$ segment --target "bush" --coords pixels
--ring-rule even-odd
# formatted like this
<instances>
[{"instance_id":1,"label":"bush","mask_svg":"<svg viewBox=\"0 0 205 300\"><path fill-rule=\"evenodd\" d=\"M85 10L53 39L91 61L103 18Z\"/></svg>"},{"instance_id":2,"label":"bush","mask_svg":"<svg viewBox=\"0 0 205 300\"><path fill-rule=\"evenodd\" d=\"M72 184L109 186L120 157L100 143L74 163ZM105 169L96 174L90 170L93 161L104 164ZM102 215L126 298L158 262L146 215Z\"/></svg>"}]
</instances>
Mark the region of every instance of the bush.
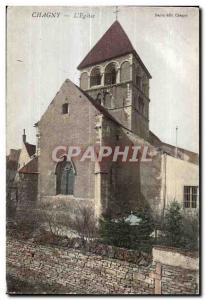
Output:
<instances>
[{"instance_id":1,"label":"bush","mask_svg":"<svg viewBox=\"0 0 205 300\"><path fill-rule=\"evenodd\" d=\"M198 250L199 242L199 223L198 216L186 216L184 217L183 218L183 234L182 241L183 247L187 249L188 250Z\"/></svg>"},{"instance_id":2,"label":"bush","mask_svg":"<svg viewBox=\"0 0 205 300\"><path fill-rule=\"evenodd\" d=\"M22 211L18 213L13 221L7 221L7 235L16 237L20 239L28 239L32 238L34 233L39 229L39 226L38 217L34 209L30 209L26 208Z\"/></svg>"},{"instance_id":3,"label":"bush","mask_svg":"<svg viewBox=\"0 0 205 300\"><path fill-rule=\"evenodd\" d=\"M130 229L130 225L125 222L124 218L118 219L118 221L116 222L112 220L112 219L108 217L109 218L100 219L99 228L100 237L105 244L112 245L119 247L122 247L129 248L130 244L130 235L129 237Z\"/></svg>"},{"instance_id":4,"label":"bush","mask_svg":"<svg viewBox=\"0 0 205 300\"><path fill-rule=\"evenodd\" d=\"M177 247L189 250L197 250L198 246L199 232L199 224L197 216L186 215L182 215L181 206L175 201L171 203L165 216L164 225L164 237L161 242L166 246L170 246Z\"/></svg>"},{"instance_id":5,"label":"bush","mask_svg":"<svg viewBox=\"0 0 205 300\"><path fill-rule=\"evenodd\" d=\"M77 214L72 218L69 221L69 227L75 231L77 233L81 240L83 245L84 245L86 240L92 239L96 237L97 235L97 225L96 227L97 222L94 216L94 213L92 209L88 207L79 207L78 214Z\"/></svg>"},{"instance_id":6,"label":"bush","mask_svg":"<svg viewBox=\"0 0 205 300\"><path fill-rule=\"evenodd\" d=\"M111 217L106 217L100 220L99 227L99 232L103 243L120 247L131 249L136 249L145 251L149 251L151 247L152 241L150 235L153 230L153 223L149 212L145 210L146 211L132 213L130 216L135 217L142 220L137 224L133 225L129 220L129 218L123 217L119 218L116 220L109 218Z\"/></svg>"},{"instance_id":7,"label":"bush","mask_svg":"<svg viewBox=\"0 0 205 300\"><path fill-rule=\"evenodd\" d=\"M94 218L94 214L93 210L89 207L85 206L82 207L79 205L74 213L69 211L61 210L55 209L57 208L52 208L48 211L46 204L42 204L39 207L39 218L44 225L45 229L55 236L67 236L72 239L73 237L81 239L81 244L84 245L86 240L90 240L94 238L97 234L96 219Z\"/></svg>"},{"instance_id":8,"label":"bush","mask_svg":"<svg viewBox=\"0 0 205 300\"><path fill-rule=\"evenodd\" d=\"M165 216L164 226L165 236L165 242L167 246L170 246L177 247L181 246L182 237L183 233L182 223L182 219L181 208L179 204L175 201L170 204L170 205Z\"/></svg>"}]
</instances>

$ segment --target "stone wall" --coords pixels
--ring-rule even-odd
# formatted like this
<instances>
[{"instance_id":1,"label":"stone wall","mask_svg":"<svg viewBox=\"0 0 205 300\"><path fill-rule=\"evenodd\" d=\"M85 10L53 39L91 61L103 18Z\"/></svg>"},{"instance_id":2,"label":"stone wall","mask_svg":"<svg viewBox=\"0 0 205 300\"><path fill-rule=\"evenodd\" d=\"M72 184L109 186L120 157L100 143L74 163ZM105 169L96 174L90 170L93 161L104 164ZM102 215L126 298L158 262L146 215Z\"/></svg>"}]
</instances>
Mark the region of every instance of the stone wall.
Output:
<instances>
[{"instance_id":1,"label":"stone wall","mask_svg":"<svg viewBox=\"0 0 205 300\"><path fill-rule=\"evenodd\" d=\"M155 221L161 221L161 215L163 211L163 205L164 205L162 193L162 158L161 153L157 153L156 156L153 156L151 161L145 162L141 162L140 165L140 170L141 188L141 192L143 196L148 202L152 212Z\"/></svg>"},{"instance_id":2,"label":"stone wall","mask_svg":"<svg viewBox=\"0 0 205 300\"><path fill-rule=\"evenodd\" d=\"M38 124L39 128L40 138L39 143L40 147L39 166L39 198L47 197L56 195L56 177L55 172L57 163L52 158L52 154L56 147L61 146L69 147L70 146L79 146L83 153L87 146L95 144L95 138L96 134L95 129L95 117L97 112L93 105L88 101L75 85L68 80L66 80L63 84L41 119ZM73 157L73 163L76 170L74 188L74 197L77 198L94 199L94 162L88 160L80 161L80 157ZM62 105L66 103L69 105L69 113L65 114L62 113ZM62 149L60 154L63 154Z\"/></svg>"},{"instance_id":3,"label":"stone wall","mask_svg":"<svg viewBox=\"0 0 205 300\"><path fill-rule=\"evenodd\" d=\"M188 273L185 269L152 263L147 266L141 266L121 260L103 257L92 253L63 248L38 245L30 242L20 241L12 239L7 239L7 275L37 286L41 284L58 285L59 287L54 294L65 293L66 288L69 294L165 294L197 294L197 272L190 270Z\"/></svg>"},{"instance_id":4,"label":"stone wall","mask_svg":"<svg viewBox=\"0 0 205 300\"><path fill-rule=\"evenodd\" d=\"M188 294L190 295L199 294L199 292L198 271L188 270L183 268L170 266L168 265L162 265L161 284L161 293L164 294L181 295Z\"/></svg>"},{"instance_id":5,"label":"stone wall","mask_svg":"<svg viewBox=\"0 0 205 300\"><path fill-rule=\"evenodd\" d=\"M25 174L21 173L23 174L19 174L18 189L18 197L19 201L18 205L22 205L25 203L36 202L37 198L38 188L38 174Z\"/></svg>"},{"instance_id":6,"label":"stone wall","mask_svg":"<svg viewBox=\"0 0 205 300\"><path fill-rule=\"evenodd\" d=\"M194 270L198 270L199 268L199 257L196 255L194 256L189 253L183 252L178 250L177 252L175 248L170 248L159 246L161 247L154 247L153 250L153 260L165 264L165 263L173 266L180 267L185 269Z\"/></svg>"},{"instance_id":7,"label":"stone wall","mask_svg":"<svg viewBox=\"0 0 205 300\"><path fill-rule=\"evenodd\" d=\"M143 200L140 194L140 168L139 163L135 162L123 161L122 155L119 156L116 162L112 161L112 156L103 160L100 165L101 177L101 181L100 185L101 189L101 213L108 213L114 217L120 216L128 214L132 211L136 211L142 203L144 204ZM133 145L133 141L131 140L127 130L123 130L122 128L106 118L102 118L101 128L102 132L102 140L101 142L103 146L111 146L114 153L115 147L119 147L120 152L125 151L125 147L129 147L128 158L132 155L131 150Z\"/></svg>"},{"instance_id":8,"label":"stone wall","mask_svg":"<svg viewBox=\"0 0 205 300\"><path fill-rule=\"evenodd\" d=\"M97 243L93 243L89 245L87 245L86 249L90 252L103 256L110 258L116 258L114 259L122 260L142 266L148 266L152 261L152 255L143 251L121 248L109 245Z\"/></svg>"}]
</instances>

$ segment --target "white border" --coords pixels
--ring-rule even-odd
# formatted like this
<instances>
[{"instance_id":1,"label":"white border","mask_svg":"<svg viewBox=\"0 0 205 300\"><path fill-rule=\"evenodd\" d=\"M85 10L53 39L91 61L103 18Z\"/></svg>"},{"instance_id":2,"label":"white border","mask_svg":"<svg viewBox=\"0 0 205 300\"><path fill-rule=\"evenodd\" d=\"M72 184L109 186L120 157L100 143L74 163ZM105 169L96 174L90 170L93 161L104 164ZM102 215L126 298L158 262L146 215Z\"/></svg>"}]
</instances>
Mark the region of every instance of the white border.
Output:
<instances>
[{"instance_id":1,"label":"white border","mask_svg":"<svg viewBox=\"0 0 205 300\"><path fill-rule=\"evenodd\" d=\"M0 180L0 189L1 193L0 202L0 235L1 239L0 256L1 267L0 276L0 300L5 299L9 296L5 294L6 290L6 283L5 276L6 278L5 259L5 240L5 193L5 155L6 157L5 132L6 127L5 124L5 98L6 94L5 89L5 35L6 28L5 23L5 6L17 6L21 5L28 6L35 5L42 6L90 6L88 5L96 6L101 5L105 6L126 5L149 6L200 6L203 11L205 4L205 0L192 1L194 0L188 0L174 1L174 0L167 2L163 1L137 0L126 0L128 1L122 0L115 1L103 0L89 0L85 1L81 0L70 1L66 0L51 1L45 0L28 1L24 0L18 1L13 0L11 1L1 0L0 7L0 68L1 72L0 81L1 86L0 91L1 96L0 107L0 142L1 140L0 153L1 157L0 164L0 169L1 173ZM202 44L204 37L204 31L202 27L202 32L203 34L201 44L202 50L203 48ZM205 282L205 277L203 274L202 290ZM203 130L203 134L202 141L205 137L205 130ZM24 297L19 296L18 299L25 299L25 295ZM177 298L181 299L183 297L174 297L175 299ZM43 299L43 295L39 297ZM121 299L126 297L120 297ZM143 298L142 296L137 298ZM205 215L202 211L203 216ZM204 80L202 84L203 87ZM203 258L203 262L205 261ZM204 108L203 111L204 114ZM204 262L203 265L204 268Z\"/></svg>"}]
</instances>

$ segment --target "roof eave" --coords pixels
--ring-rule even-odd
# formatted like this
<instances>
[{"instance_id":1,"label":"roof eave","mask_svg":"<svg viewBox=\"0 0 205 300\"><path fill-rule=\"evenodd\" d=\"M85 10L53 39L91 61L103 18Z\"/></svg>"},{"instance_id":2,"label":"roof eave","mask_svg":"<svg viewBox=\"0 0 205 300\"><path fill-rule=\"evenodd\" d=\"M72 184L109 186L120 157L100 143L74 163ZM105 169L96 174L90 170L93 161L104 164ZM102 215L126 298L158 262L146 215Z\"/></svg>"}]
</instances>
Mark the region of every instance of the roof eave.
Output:
<instances>
[{"instance_id":1,"label":"roof eave","mask_svg":"<svg viewBox=\"0 0 205 300\"><path fill-rule=\"evenodd\" d=\"M106 61L114 59L118 57L121 57L125 55L132 54L136 56L140 63L142 67L146 73L150 80L151 78L152 80L152 77L148 70L137 53L136 50L132 50L134 51L130 51L126 52L119 56L119 55L114 56L108 59L103 60L99 61L94 62L96 63L91 63L83 64L83 62L80 63L77 67L78 70L80 71L91 66L98 65L96 64L102 63Z\"/></svg>"},{"instance_id":2,"label":"roof eave","mask_svg":"<svg viewBox=\"0 0 205 300\"><path fill-rule=\"evenodd\" d=\"M132 51L127 51L129 52L126 52L122 54L119 56L120 55L113 56L108 59L100 60L102 61L97 61L93 63L82 64L84 63L82 62L80 63L77 68L79 70L81 70L88 67L99 64L100 63L101 63L114 59L118 57L121 57L132 53Z\"/></svg>"}]
</instances>

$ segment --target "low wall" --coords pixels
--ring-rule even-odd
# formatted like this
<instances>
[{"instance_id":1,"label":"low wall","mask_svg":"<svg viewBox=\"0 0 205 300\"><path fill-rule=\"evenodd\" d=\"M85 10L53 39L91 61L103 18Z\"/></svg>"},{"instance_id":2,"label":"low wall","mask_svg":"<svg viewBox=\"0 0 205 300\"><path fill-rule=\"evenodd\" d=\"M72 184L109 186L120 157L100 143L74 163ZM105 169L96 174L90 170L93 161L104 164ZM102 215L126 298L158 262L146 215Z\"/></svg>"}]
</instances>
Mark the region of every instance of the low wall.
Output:
<instances>
[{"instance_id":1,"label":"low wall","mask_svg":"<svg viewBox=\"0 0 205 300\"><path fill-rule=\"evenodd\" d=\"M177 250L175 248L159 247L154 247L153 250L153 261L155 261L159 262L163 264L179 267L186 269L193 270L199 270L199 258L197 257L192 256L188 253Z\"/></svg>"},{"instance_id":2,"label":"low wall","mask_svg":"<svg viewBox=\"0 0 205 300\"><path fill-rule=\"evenodd\" d=\"M62 293L61 285L65 294L65 288L69 293L76 294L156 294L186 294L193 295L198 293L198 272L193 270L188 271L183 268L169 266L154 262L146 266L142 266L121 260L105 257L91 253L83 253L79 250L62 248L55 246L47 246L39 245L26 241L21 241L10 238L7 241L7 273L12 276L20 280L28 282L36 286L41 283L51 285L58 285L59 287L55 294Z\"/></svg>"},{"instance_id":3,"label":"low wall","mask_svg":"<svg viewBox=\"0 0 205 300\"><path fill-rule=\"evenodd\" d=\"M74 293L81 294L153 294L154 290L154 279L149 277L150 267L142 267L123 261L113 259L109 259L90 253L83 254L82 252L71 249L66 250L58 247L51 247L39 245L35 245L31 243L11 239L7 241L7 273L20 279L25 280L35 285L41 282L49 285L53 283L62 285L62 287L66 287ZM60 289L55 293L61 293ZM154 270L154 266L151 268Z\"/></svg>"},{"instance_id":4,"label":"low wall","mask_svg":"<svg viewBox=\"0 0 205 300\"><path fill-rule=\"evenodd\" d=\"M129 262L134 263L141 266L148 266L152 261L152 255L142 251L126 249L125 248L121 248L109 245L102 244L98 243L93 243L87 246L89 251L98 255L105 256L109 258L113 258L126 261Z\"/></svg>"}]
</instances>

